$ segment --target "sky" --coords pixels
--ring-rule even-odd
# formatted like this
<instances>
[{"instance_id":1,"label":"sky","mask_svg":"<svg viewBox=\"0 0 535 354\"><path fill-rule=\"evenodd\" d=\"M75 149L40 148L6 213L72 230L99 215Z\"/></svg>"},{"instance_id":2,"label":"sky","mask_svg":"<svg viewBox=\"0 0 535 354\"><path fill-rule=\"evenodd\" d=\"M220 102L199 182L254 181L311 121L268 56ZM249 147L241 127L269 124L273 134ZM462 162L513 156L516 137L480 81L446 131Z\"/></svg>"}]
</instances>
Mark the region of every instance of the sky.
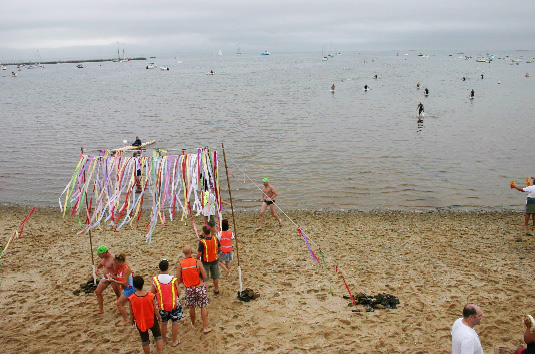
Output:
<instances>
[{"instance_id":1,"label":"sky","mask_svg":"<svg viewBox=\"0 0 535 354\"><path fill-rule=\"evenodd\" d=\"M425 50L526 50L535 49L535 0L449 0L441 1L425 0L157 0L153 1L125 0L88 1L74 0L0 0L0 60L34 60L38 56L44 60L106 58L116 57L118 46L129 57L145 56L172 57L188 54L211 54L221 49L223 53L235 53L239 44L242 53L279 52L321 52L322 48L341 51Z\"/></svg>"}]
</instances>

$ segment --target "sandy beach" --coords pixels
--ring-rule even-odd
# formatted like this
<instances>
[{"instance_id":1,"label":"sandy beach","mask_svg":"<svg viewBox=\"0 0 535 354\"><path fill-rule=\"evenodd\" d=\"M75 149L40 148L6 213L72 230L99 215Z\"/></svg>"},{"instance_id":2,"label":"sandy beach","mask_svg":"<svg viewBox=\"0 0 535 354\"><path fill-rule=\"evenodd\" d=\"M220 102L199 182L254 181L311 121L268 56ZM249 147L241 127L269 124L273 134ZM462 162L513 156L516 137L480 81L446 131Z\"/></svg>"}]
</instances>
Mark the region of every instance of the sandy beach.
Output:
<instances>
[{"instance_id":1,"label":"sandy beach","mask_svg":"<svg viewBox=\"0 0 535 354\"><path fill-rule=\"evenodd\" d=\"M215 298L210 282L209 324L215 330L207 335L191 328L188 314L179 324L180 346L172 348L169 341L164 352L225 353L272 352L279 353L451 353L451 325L461 314L464 303L473 302L481 306L484 316L481 326L477 328L485 353L494 353L502 346L509 352L523 345L522 315L535 313L532 294L534 272L531 256L535 250L535 238L524 236L521 213L499 212L440 212L418 213L392 212L293 212L288 214L310 237L319 256L319 246L326 257L328 278L322 266L314 263L302 238L291 221L283 216L283 227L277 226L273 218L267 215L264 230L256 233L257 213L237 213L237 233L244 288L249 287L260 293L260 298L245 304L237 299L238 281L237 262L233 261L231 277L220 279L221 295ZM110 288L104 292L104 315L94 315L97 303L94 293L74 295L73 291L90 278L91 262L88 234L75 235L81 228L76 217L62 217L58 209L40 207L26 224L23 236L12 243L1 260L0 313L3 352L8 353L138 353L142 352L138 332L132 327L119 328L114 325L120 318L115 306L115 297ZM126 253L126 261L136 274L147 278L158 274L158 261L168 257L174 270L182 256L181 249L185 244L198 245L189 220L185 223L177 220L158 227L151 245L145 243L145 228L133 229L125 228L118 232L107 226L92 231L94 258L97 245L106 244L112 253ZM343 280L333 272L336 265L341 269L352 292L374 294L385 292L397 296L401 302L398 308L353 313ZM31 208L1 207L0 232L3 247ZM515 242L521 236L524 242Z\"/></svg>"}]
</instances>

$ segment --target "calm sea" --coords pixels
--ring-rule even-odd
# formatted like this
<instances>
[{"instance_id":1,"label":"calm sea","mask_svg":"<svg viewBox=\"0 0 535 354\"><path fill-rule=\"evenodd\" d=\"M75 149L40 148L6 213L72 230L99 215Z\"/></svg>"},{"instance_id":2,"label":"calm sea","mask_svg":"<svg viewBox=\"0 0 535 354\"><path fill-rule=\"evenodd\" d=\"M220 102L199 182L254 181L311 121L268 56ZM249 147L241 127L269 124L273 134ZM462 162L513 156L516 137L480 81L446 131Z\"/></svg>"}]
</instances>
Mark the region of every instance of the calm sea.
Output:
<instances>
[{"instance_id":1,"label":"calm sea","mask_svg":"<svg viewBox=\"0 0 535 354\"><path fill-rule=\"evenodd\" d=\"M535 55L532 51L497 52L491 64L474 61L480 53L464 53L474 58L465 61L455 52L428 52L429 57L419 57L416 52L343 53L323 62L319 53L273 53L269 56L254 54L211 56L184 56L179 60L158 58L145 61L88 63L81 69L74 64L48 65L44 68L22 69L15 78L8 76L14 67L1 72L0 112L2 149L0 156L0 204L54 205L77 165L81 146L87 150L119 147L139 135L143 141L155 139L159 148L193 151L198 147L207 146L220 151L223 142L234 178L230 177L237 209L258 208L260 193L247 176L259 184L267 176L279 192L278 204L282 209L388 210L473 209L496 210L521 210L526 195L509 189L511 179L523 184L527 176L535 176L531 127L534 123L535 101L535 63L528 63ZM424 122L418 122L416 107L421 101L425 108ZM159 66L169 66L169 71L144 69L151 60ZM523 61L517 64L503 58L507 56ZM473 101L468 98L471 88L476 92ZM422 90L427 87L431 93L425 98ZM329 91L332 83L336 86L334 94ZM362 89L366 83L371 89L366 92ZM212 69L217 75L206 75Z\"/></svg>"}]
</instances>

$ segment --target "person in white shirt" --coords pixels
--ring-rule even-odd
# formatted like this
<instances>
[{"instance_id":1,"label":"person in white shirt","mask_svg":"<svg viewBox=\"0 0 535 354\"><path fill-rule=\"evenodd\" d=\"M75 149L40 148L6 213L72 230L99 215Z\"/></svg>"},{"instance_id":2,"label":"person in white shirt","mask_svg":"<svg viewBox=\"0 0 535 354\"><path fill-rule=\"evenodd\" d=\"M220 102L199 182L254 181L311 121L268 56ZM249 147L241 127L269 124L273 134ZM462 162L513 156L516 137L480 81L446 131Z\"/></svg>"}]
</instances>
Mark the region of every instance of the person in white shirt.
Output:
<instances>
[{"instance_id":1,"label":"person in white shirt","mask_svg":"<svg viewBox=\"0 0 535 354\"><path fill-rule=\"evenodd\" d=\"M463 317L456 320L453 325L451 334L452 336L452 354L484 354L478 335L474 329L475 326L480 324L483 317L482 311L480 307L474 304L466 304L463 310Z\"/></svg>"},{"instance_id":2,"label":"person in white shirt","mask_svg":"<svg viewBox=\"0 0 535 354\"><path fill-rule=\"evenodd\" d=\"M531 185L524 188L520 188L515 185L517 184L511 184L511 188L513 188L519 191L528 193L527 198L525 209L525 220L524 224L526 231L526 236L533 236L533 233L529 232L529 220L531 215L533 222L533 226L535 229L535 185ZM535 177L529 177L533 180L535 180Z\"/></svg>"}]
</instances>

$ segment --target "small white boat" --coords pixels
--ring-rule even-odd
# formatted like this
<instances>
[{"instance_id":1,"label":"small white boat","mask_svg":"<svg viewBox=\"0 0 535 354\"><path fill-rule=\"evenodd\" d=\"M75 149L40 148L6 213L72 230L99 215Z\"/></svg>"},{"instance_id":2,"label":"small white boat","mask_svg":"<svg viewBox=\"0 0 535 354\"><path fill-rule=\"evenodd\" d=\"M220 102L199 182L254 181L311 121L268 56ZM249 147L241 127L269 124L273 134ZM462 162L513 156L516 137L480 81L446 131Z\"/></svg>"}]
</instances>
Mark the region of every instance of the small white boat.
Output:
<instances>
[{"instance_id":1,"label":"small white boat","mask_svg":"<svg viewBox=\"0 0 535 354\"><path fill-rule=\"evenodd\" d=\"M7 70L7 67L3 65L0 64L0 69L3 70Z\"/></svg>"},{"instance_id":2,"label":"small white boat","mask_svg":"<svg viewBox=\"0 0 535 354\"><path fill-rule=\"evenodd\" d=\"M79 64L75 67L80 68L84 68L84 65L83 64Z\"/></svg>"},{"instance_id":3,"label":"small white boat","mask_svg":"<svg viewBox=\"0 0 535 354\"><path fill-rule=\"evenodd\" d=\"M160 70L165 71L169 71L169 67L165 66L162 66L161 68L160 66Z\"/></svg>"},{"instance_id":4,"label":"small white boat","mask_svg":"<svg viewBox=\"0 0 535 354\"><path fill-rule=\"evenodd\" d=\"M322 61L328 61L329 60L327 56L324 56L322 59Z\"/></svg>"},{"instance_id":5,"label":"small white boat","mask_svg":"<svg viewBox=\"0 0 535 354\"><path fill-rule=\"evenodd\" d=\"M216 73L216 72L211 70L211 71L206 74L208 75L215 75Z\"/></svg>"},{"instance_id":6,"label":"small white boat","mask_svg":"<svg viewBox=\"0 0 535 354\"><path fill-rule=\"evenodd\" d=\"M156 63L149 63L146 67L146 69L155 69L158 67L154 64Z\"/></svg>"},{"instance_id":7,"label":"small white boat","mask_svg":"<svg viewBox=\"0 0 535 354\"><path fill-rule=\"evenodd\" d=\"M259 55L270 55L270 54L267 50L262 53Z\"/></svg>"}]
</instances>

